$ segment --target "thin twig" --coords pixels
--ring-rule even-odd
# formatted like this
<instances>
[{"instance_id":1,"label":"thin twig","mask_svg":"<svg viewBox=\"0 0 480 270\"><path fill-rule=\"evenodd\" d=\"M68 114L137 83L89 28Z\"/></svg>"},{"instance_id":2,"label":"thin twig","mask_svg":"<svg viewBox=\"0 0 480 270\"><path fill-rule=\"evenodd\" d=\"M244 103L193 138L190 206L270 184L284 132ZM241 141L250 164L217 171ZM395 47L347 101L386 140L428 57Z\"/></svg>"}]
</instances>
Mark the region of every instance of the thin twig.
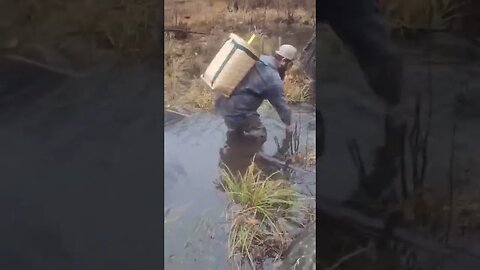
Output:
<instances>
[{"instance_id":1,"label":"thin twig","mask_svg":"<svg viewBox=\"0 0 480 270\"><path fill-rule=\"evenodd\" d=\"M357 141L354 139L350 139L352 140L347 141L347 146L350 153L352 159L357 170L359 180L361 188L365 188L367 184L366 179L366 172L364 164Z\"/></svg>"},{"instance_id":2,"label":"thin twig","mask_svg":"<svg viewBox=\"0 0 480 270\"><path fill-rule=\"evenodd\" d=\"M173 110L169 109L165 109L166 112L169 112L174 113L180 115L184 117L190 117L190 115L183 113Z\"/></svg>"},{"instance_id":3,"label":"thin twig","mask_svg":"<svg viewBox=\"0 0 480 270\"><path fill-rule=\"evenodd\" d=\"M452 224L453 214L453 195L454 185L453 187L454 179L454 168L455 150L456 128L456 113L454 110L453 123L452 129L451 148L449 164L449 171L448 175L449 187L449 216L447 222L447 228L445 240L445 243L448 243Z\"/></svg>"},{"instance_id":4,"label":"thin twig","mask_svg":"<svg viewBox=\"0 0 480 270\"><path fill-rule=\"evenodd\" d=\"M338 260L335 264L330 267L325 269L326 270L332 270L336 269L341 265L352 258L368 251L368 248L361 248L357 250L344 256Z\"/></svg>"},{"instance_id":5,"label":"thin twig","mask_svg":"<svg viewBox=\"0 0 480 270\"><path fill-rule=\"evenodd\" d=\"M453 122L451 143L450 164L448 182L449 180L449 216L447 222L447 229L446 233L445 242L448 243L452 225L453 219L453 211L454 181L454 171L455 149L455 144L457 124L457 109L455 105L453 116ZM463 90L467 91L469 87L470 71L470 65L473 63L471 62L469 66L467 64L465 74L468 76L465 78ZM466 52L466 60L474 61L474 55L471 56L468 49Z\"/></svg>"},{"instance_id":6,"label":"thin twig","mask_svg":"<svg viewBox=\"0 0 480 270\"><path fill-rule=\"evenodd\" d=\"M419 143L420 126L421 96L419 92L416 96L415 105L414 122L409 137L409 141L411 153L412 165L412 180L414 187L415 191L418 187L418 155L420 146Z\"/></svg>"},{"instance_id":7,"label":"thin twig","mask_svg":"<svg viewBox=\"0 0 480 270\"><path fill-rule=\"evenodd\" d=\"M430 59L431 61L432 40L430 37L428 44L427 52L429 61L427 68L427 83L428 107L427 120L424 137L423 137L421 153L422 157L422 163L420 171L420 184L422 188L424 185L426 174L426 169L428 162L428 144L430 136L431 125L431 121L433 112L433 91L432 70Z\"/></svg>"},{"instance_id":8,"label":"thin twig","mask_svg":"<svg viewBox=\"0 0 480 270\"><path fill-rule=\"evenodd\" d=\"M300 137L301 123L299 127L295 126L295 135L294 140L295 144L294 149L293 148L295 154L297 154L299 153L300 143Z\"/></svg>"},{"instance_id":9,"label":"thin twig","mask_svg":"<svg viewBox=\"0 0 480 270\"><path fill-rule=\"evenodd\" d=\"M406 125L402 126L401 143L400 147L401 153L400 159L401 165L401 172L400 170L401 176L401 180L402 194L404 199L408 199L408 187L406 177L406 173L405 154L405 150L406 144L405 146L406 138L405 134L406 132Z\"/></svg>"},{"instance_id":10,"label":"thin twig","mask_svg":"<svg viewBox=\"0 0 480 270\"><path fill-rule=\"evenodd\" d=\"M2 56L9 59L15 61L31 65L39 67L49 71L69 76L76 77L80 77L84 75L80 73L62 68L56 67L31 59L18 55L12 54Z\"/></svg>"},{"instance_id":11,"label":"thin twig","mask_svg":"<svg viewBox=\"0 0 480 270\"><path fill-rule=\"evenodd\" d=\"M308 127L308 122L307 124L305 133L305 157L307 162L305 162L305 169L306 169L308 165L311 165L307 163L309 163L308 157L309 159L309 144Z\"/></svg>"},{"instance_id":12,"label":"thin twig","mask_svg":"<svg viewBox=\"0 0 480 270\"><path fill-rule=\"evenodd\" d=\"M192 34L207 35L211 35L210 33L202 32L193 31L180 29L167 28L169 29L164 29L164 32L174 32L187 33Z\"/></svg>"},{"instance_id":13,"label":"thin twig","mask_svg":"<svg viewBox=\"0 0 480 270\"><path fill-rule=\"evenodd\" d=\"M282 147L281 146L280 144L277 136L274 136L274 141L277 147L277 152L280 152Z\"/></svg>"}]
</instances>

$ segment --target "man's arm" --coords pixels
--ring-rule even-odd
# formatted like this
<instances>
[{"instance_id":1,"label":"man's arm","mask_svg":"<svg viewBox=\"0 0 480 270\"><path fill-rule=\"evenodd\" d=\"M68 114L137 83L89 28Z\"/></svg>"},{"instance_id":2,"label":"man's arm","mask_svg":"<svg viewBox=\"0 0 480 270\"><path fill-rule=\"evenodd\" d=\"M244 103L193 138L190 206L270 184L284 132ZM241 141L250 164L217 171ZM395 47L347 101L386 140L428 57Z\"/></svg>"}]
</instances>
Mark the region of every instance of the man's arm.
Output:
<instances>
[{"instance_id":1,"label":"man's arm","mask_svg":"<svg viewBox=\"0 0 480 270\"><path fill-rule=\"evenodd\" d=\"M283 84L276 84L272 85L267 92L267 94L266 98L276 110L279 115L281 119L287 126L291 126L291 111L286 101Z\"/></svg>"}]
</instances>

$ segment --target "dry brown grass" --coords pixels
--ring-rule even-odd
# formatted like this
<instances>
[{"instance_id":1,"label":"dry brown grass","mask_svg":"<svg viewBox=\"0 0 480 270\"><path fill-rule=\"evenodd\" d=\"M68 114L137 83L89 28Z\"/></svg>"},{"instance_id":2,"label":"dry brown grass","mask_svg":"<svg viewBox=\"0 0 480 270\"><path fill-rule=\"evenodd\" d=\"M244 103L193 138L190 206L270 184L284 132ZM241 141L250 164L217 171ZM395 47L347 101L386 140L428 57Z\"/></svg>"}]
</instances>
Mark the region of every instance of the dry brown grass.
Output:
<instances>
[{"instance_id":1,"label":"dry brown grass","mask_svg":"<svg viewBox=\"0 0 480 270\"><path fill-rule=\"evenodd\" d=\"M213 93L199 77L208 65L228 37L229 33L234 32L247 39L255 32L256 37L251 45L260 53L272 54L280 42L277 36L265 33L270 27L274 28L286 16L281 10L271 9L260 9L248 11L240 10L236 12L228 12L226 3L222 1L189 1L182 4L166 1L164 24L168 27L176 27L181 26L192 31L204 32L208 35L191 34L186 40L176 40L168 36L164 36L164 44L165 106L188 105L201 110L211 110L213 105ZM286 92L289 102L302 102L307 100L308 96L307 86L308 82L305 76L295 67L286 80ZM293 15L298 24L309 20L306 11L302 9L296 9Z\"/></svg>"},{"instance_id":2,"label":"dry brown grass","mask_svg":"<svg viewBox=\"0 0 480 270\"><path fill-rule=\"evenodd\" d=\"M164 104L168 107L174 105L189 105L195 108L203 110L211 110L213 105L213 94L206 84L198 77L204 70L208 64L207 60L209 55L215 54L218 49L215 40L206 39L199 41L195 45L175 40L166 40L164 48Z\"/></svg>"},{"instance_id":3,"label":"dry brown grass","mask_svg":"<svg viewBox=\"0 0 480 270\"><path fill-rule=\"evenodd\" d=\"M198 109L209 110L213 110L213 97L212 93L210 89L200 78L195 78L192 82L189 89L186 94L182 99L186 103Z\"/></svg>"},{"instance_id":4,"label":"dry brown grass","mask_svg":"<svg viewBox=\"0 0 480 270\"><path fill-rule=\"evenodd\" d=\"M311 82L300 67L299 65L295 65L290 69L285 78L285 92L288 103L293 103L308 102L310 99L312 89L310 87Z\"/></svg>"},{"instance_id":5,"label":"dry brown grass","mask_svg":"<svg viewBox=\"0 0 480 270\"><path fill-rule=\"evenodd\" d=\"M310 149L307 154L303 153L296 153L289 157L291 160L293 164L298 165L303 167L307 167L314 166L316 163L316 156L315 149Z\"/></svg>"},{"instance_id":6,"label":"dry brown grass","mask_svg":"<svg viewBox=\"0 0 480 270\"><path fill-rule=\"evenodd\" d=\"M14 36L20 40L20 45L58 46L68 39L74 37L80 38L86 42L94 42L98 48L113 52L122 57L127 58L131 56L136 58L150 54L157 47L154 33L156 0L136 0L132 1L118 0L93 1L87 0L73 0L69 1L47 0L42 1L34 0L12 0L9 4L9 10L0 11L0 16L7 19L10 14L16 14L11 19L10 30Z\"/></svg>"},{"instance_id":7,"label":"dry brown grass","mask_svg":"<svg viewBox=\"0 0 480 270\"><path fill-rule=\"evenodd\" d=\"M288 19L290 23L296 23L313 25L315 17L315 1L310 1L310 6L306 5L296 5L299 7L287 9L286 4L275 4L283 1L271 1L272 5L266 8L250 9L240 9L234 12L229 12L227 6L227 1L215 1L193 0L182 2L167 0L164 8L165 12L164 23L167 26L177 25L183 23L195 28L198 31L210 31L217 28L227 31L236 30L235 27L247 24L251 24L264 25L270 23L277 23L284 22Z\"/></svg>"}]
</instances>

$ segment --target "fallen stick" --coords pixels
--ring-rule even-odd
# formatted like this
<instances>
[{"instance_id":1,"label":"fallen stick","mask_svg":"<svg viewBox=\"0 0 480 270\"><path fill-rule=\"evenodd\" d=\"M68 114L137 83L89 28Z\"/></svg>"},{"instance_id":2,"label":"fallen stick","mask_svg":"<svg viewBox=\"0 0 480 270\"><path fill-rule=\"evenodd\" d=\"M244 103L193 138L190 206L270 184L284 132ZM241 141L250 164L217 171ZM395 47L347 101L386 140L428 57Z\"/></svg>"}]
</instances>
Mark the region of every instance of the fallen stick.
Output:
<instances>
[{"instance_id":1,"label":"fallen stick","mask_svg":"<svg viewBox=\"0 0 480 270\"><path fill-rule=\"evenodd\" d=\"M10 54L8 54L3 56L3 57L13 61L21 62L27 64L28 64L42 68L49 71L74 77L80 77L83 75L82 74L72 71L64 69L63 69L49 65L18 55Z\"/></svg>"},{"instance_id":2,"label":"fallen stick","mask_svg":"<svg viewBox=\"0 0 480 270\"><path fill-rule=\"evenodd\" d=\"M268 155L262 152L260 152L255 155L260 158L264 161L280 170L285 169L289 169L295 171L296 173L307 174L315 173L314 171L310 171L300 168L300 167L289 164L286 162L278 159L274 157Z\"/></svg>"},{"instance_id":3,"label":"fallen stick","mask_svg":"<svg viewBox=\"0 0 480 270\"><path fill-rule=\"evenodd\" d=\"M343 263L349 260L354 257L362 254L367 252L368 250L368 248L361 248L359 249L346 255L338 260L335 264L325 270L334 270L341 266Z\"/></svg>"},{"instance_id":4,"label":"fallen stick","mask_svg":"<svg viewBox=\"0 0 480 270\"><path fill-rule=\"evenodd\" d=\"M210 35L210 33L201 32L185 30L181 29L174 29L168 28L170 29L164 29L164 32L178 32L188 34L193 34L206 35Z\"/></svg>"}]
</instances>

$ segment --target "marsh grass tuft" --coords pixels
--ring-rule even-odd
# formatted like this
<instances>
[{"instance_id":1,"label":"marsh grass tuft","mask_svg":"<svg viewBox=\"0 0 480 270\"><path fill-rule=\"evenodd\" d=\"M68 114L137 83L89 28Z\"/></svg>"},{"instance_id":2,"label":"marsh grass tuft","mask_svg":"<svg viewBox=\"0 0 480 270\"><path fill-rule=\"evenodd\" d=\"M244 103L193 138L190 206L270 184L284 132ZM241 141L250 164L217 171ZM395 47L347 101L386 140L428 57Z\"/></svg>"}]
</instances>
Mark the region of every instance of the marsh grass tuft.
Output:
<instances>
[{"instance_id":1,"label":"marsh grass tuft","mask_svg":"<svg viewBox=\"0 0 480 270\"><path fill-rule=\"evenodd\" d=\"M278 258L287 246L289 239L288 222L300 215L307 215L307 210L302 204L307 198L293 189L291 185L285 180L276 180L275 174L265 175L253 162L243 174L231 172L228 168L222 170L222 176L221 185L232 205L229 218L231 222L228 244L230 252L229 258L239 255L244 258L248 258L252 264L268 257Z\"/></svg>"},{"instance_id":2,"label":"marsh grass tuft","mask_svg":"<svg viewBox=\"0 0 480 270\"><path fill-rule=\"evenodd\" d=\"M294 64L288 72L285 78L285 94L288 102L293 104L298 103L308 102L312 94L313 89L311 89L311 81L299 66L298 64Z\"/></svg>"},{"instance_id":3,"label":"marsh grass tuft","mask_svg":"<svg viewBox=\"0 0 480 270\"><path fill-rule=\"evenodd\" d=\"M181 102L188 105L192 106L194 108L203 110L208 111L212 111L214 108L214 103L212 91L200 78L196 78L191 81L190 87L186 94L180 98Z\"/></svg>"}]
</instances>

